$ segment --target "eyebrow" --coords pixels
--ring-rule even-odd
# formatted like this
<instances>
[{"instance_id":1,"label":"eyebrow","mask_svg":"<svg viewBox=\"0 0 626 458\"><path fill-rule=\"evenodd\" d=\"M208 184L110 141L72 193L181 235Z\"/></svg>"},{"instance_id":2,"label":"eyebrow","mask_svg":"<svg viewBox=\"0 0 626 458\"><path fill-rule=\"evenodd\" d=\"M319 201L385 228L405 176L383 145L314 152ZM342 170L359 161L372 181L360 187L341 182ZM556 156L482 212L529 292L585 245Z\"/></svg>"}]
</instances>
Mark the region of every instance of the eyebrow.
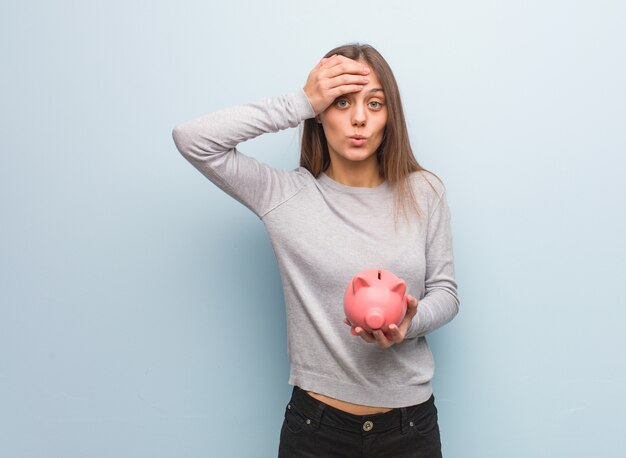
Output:
<instances>
[{"instance_id":1,"label":"eyebrow","mask_svg":"<svg viewBox=\"0 0 626 458\"><path fill-rule=\"evenodd\" d=\"M384 90L381 88L372 88L366 92L366 94L378 92L381 92L384 96ZM337 99L344 97L350 97L355 93L350 93L337 97Z\"/></svg>"}]
</instances>

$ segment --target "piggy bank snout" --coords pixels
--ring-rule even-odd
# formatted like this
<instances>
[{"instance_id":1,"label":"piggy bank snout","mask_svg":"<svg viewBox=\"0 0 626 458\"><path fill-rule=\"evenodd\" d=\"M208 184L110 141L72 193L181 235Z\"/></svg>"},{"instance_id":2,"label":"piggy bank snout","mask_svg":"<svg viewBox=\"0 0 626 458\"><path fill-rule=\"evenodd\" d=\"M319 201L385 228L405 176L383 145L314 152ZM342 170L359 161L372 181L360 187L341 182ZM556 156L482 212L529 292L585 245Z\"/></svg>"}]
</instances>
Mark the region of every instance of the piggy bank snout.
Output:
<instances>
[{"instance_id":1,"label":"piggy bank snout","mask_svg":"<svg viewBox=\"0 0 626 458\"><path fill-rule=\"evenodd\" d=\"M373 329L377 329L382 327L385 322L385 318L384 314L382 310L378 308L371 308L367 313L365 317L365 321L368 326Z\"/></svg>"}]
</instances>

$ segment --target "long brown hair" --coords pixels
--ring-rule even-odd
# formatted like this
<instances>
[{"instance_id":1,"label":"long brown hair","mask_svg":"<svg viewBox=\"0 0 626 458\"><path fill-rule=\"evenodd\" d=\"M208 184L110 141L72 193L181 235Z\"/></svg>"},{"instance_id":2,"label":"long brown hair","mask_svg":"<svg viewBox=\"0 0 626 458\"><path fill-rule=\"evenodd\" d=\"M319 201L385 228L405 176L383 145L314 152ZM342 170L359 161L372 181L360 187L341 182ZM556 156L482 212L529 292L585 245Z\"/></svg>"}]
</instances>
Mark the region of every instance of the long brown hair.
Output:
<instances>
[{"instance_id":1,"label":"long brown hair","mask_svg":"<svg viewBox=\"0 0 626 458\"><path fill-rule=\"evenodd\" d=\"M376 152L380 175L393 187L395 194L394 218L397 223L397 208L401 207L403 215L407 218L407 202L411 205L418 215L422 214L409 181L409 175L416 171L426 171L441 180L437 175L420 166L412 152L398 86L389 64L376 49L367 44L354 43L340 46L329 51L324 57L330 57L336 53L354 60L364 61L374 71L382 86L388 109L388 117L381 144ZM305 120L302 132L300 166L304 167L315 177L327 169L331 163L327 142L322 125L317 123L315 117ZM437 195L436 190L425 175L424 176Z\"/></svg>"}]
</instances>

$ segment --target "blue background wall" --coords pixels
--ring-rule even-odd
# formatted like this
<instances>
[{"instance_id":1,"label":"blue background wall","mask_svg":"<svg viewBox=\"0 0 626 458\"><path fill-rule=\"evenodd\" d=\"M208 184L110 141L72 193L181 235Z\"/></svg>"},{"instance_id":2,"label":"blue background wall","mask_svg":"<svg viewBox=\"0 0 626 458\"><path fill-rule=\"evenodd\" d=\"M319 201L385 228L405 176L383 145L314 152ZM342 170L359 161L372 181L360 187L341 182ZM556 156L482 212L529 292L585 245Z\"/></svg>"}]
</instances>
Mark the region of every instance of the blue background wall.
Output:
<instances>
[{"instance_id":1,"label":"blue background wall","mask_svg":"<svg viewBox=\"0 0 626 458\"><path fill-rule=\"evenodd\" d=\"M454 321L429 337L438 364L434 382L446 458L626 457L624 423L626 374L623 295L626 221L625 203L626 7L619 1L343 1L320 0L315 2L14 2L0 7L1 90L0 253L0 457L275 457L284 408L290 394L283 298L277 265L262 223L247 209L214 187L179 155L170 136L175 124L216 109L300 89L324 52L342 43L357 41L373 44L387 57L399 81L417 160L444 178L452 211L457 276L462 310ZM298 166L298 130L292 129L245 142L241 151L281 169Z\"/></svg>"}]
</instances>

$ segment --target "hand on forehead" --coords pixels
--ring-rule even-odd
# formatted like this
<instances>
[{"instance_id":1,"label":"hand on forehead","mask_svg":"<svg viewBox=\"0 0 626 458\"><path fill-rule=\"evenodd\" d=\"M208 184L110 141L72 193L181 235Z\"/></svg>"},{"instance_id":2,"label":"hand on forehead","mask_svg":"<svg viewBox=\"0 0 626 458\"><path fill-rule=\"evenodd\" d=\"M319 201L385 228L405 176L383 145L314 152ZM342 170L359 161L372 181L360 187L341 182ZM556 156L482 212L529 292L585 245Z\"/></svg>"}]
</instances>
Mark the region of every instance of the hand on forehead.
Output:
<instances>
[{"instance_id":1,"label":"hand on forehead","mask_svg":"<svg viewBox=\"0 0 626 458\"><path fill-rule=\"evenodd\" d=\"M310 73L304 88L303 88L316 114L322 113L337 97L345 94L359 91L371 81L369 77L370 69L366 65L360 62L341 55L334 55L327 58L322 58Z\"/></svg>"}]
</instances>

